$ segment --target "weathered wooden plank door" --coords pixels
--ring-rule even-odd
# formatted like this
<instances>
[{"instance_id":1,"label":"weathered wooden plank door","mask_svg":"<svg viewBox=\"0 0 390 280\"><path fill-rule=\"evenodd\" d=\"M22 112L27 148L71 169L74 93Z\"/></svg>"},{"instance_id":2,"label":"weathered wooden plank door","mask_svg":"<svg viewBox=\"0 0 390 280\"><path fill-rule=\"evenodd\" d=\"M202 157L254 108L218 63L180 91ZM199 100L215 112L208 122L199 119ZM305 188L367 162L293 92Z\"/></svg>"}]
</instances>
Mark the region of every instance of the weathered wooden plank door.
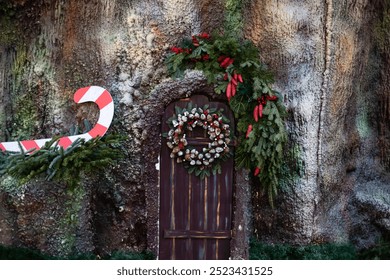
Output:
<instances>
[{"instance_id":1,"label":"weathered wooden plank door","mask_svg":"<svg viewBox=\"0 0 390 280\"><path fill-rule=\"evenodd\" d=\"M176 163L175 159L170 158L170 150L166 144L167 140L163 137L162 141L161 160L160 192L159 251L159 259L228 259L230 255L230 245L232 221L233 175L233 156L226 161L222 163L222 174L212 175L203 179L189 174L182 163ZM234 129L234 119L229 107L225 104L220 102L210 102L206 96L196 95L188 99L175 102L167 106L162 122L162 132L169 132L169 127L166 122L173 114L176 106L183 108L190 102L199 107L209 104L211 108L223 108L223 114L230 119L230 127ZM195 148L199 150L205 146L205 142L209 142L206 131L201 128L187 134L187 141ZM234 147L230 147L232 152Z\"/></svg>"}]
</instances>

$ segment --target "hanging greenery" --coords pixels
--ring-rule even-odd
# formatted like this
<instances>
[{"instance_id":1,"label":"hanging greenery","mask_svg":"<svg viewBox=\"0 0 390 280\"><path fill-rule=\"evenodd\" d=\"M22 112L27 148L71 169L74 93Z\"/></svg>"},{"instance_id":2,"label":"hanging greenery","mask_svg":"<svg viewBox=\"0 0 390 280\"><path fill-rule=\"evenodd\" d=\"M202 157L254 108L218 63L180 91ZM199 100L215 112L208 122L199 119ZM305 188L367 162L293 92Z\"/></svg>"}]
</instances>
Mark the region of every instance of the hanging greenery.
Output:
<instances>
[{"instance_id":1,"label":"hanging greenery","mask_svg":"<svg viewBox=\"0 0 390 280\"><path fill-rule=\"evenodd\" d=\"M171 47L171 51L166 60L167 67L171 75L176 78L182 77L185 69L196 69L202 71L211 85L213 83L216 94L225 94L231 108L237 120L237 130L239 134L239 145L236 151L236 164L240 167L251 169L253 175L259 178L262 187L267 193L272 207L278 188L278 179L283 160L283 147L287 137L283 119L286 113L285 107L282 101L282 96L271 87L273 76L260 61L258 49L251 41L238 39L230 35L226 35L201 33L190 38L184 39L180 46Z\"/></svg>"},{"instance_id":2,"label":"hanging greenery","mask_svg":"<svg viewBox=\"0 0 390 280\"><path fill-rule=\"evenodd\" d=\"M165 136L168 140L167 145L171 150L170 158L176 158L177 163L182 163L191 175L193 173L202 179L211 174L221 173L221 163L230 157L231 155L228 145L231 141L231 133L229 123L229 119L222 114L222 109L210 108L207 104L202 108L195 106L190 102L186 108L175 107L175 113L167 122L171 129ZM206 130L210 142L200 152L188 143L186 137L189 131L193 131L196 127L200 127Z\"/></svg>"},{"instance_id":3,"label":"hanging greenery","mask_svg":"<svg viewBox=\"0 0 390 280\"><path fill-rule=\"evenodd\" d=\"M76 140L71 146L66 149L58 146L59 137L47 142L40 150L19 153L5 152L0 151L0 175L9 175L20 181L21 184L25 183L36 177L44 176L48 180L54 179L65 183L72 188L76 187L81 180L82 176L86 174L92 174L103 170L108 166L112 164L123 156L119 143L124 140L123 136L113 134L102 137L97 137L88 141L81 139Z\"/></svg>"}]
</instances>

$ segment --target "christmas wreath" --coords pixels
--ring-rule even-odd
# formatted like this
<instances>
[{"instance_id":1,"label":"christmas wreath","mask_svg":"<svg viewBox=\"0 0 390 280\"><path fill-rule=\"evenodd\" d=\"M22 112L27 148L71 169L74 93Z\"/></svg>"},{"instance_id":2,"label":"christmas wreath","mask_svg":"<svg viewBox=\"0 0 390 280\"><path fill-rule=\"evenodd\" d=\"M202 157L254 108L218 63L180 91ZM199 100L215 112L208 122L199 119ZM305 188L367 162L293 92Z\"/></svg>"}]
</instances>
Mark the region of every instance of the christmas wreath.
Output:
<instances>
[{"instance_id":1,"label":"christmas wreath","mask_svg":"<svg viewBox=\"0 0 390 280\"><path fill-rule=\"evenodd\" d=\"M221 163L231 156L228 144L231 142L231 133L228 119L222 113L222 109L218 110L215 108L209 108L207 104L202 108L194 106L190 102L186 108L175 107L175 113L167 122L170 128L169 132L165 135L167 139L167 145L171 150L170 158L176 158L177 163L184 163L184 167L187 168L190 174L194 173L202 179L211 174L221 173ZM189 131L193 131L197 127L203 128L207 133L210 142L200 150L198 150L190 145L187 140L187 135Z\"/></svg>"},{"instance_id":2,"label":"christmas wreath","mask_svg":"<svg viewBox=\"0 0 390 280\"><path fill-rule=\"evenodd\" d=\"M185 70L190 68L202 71L210 84L214 84L215 93L225 95L237 121L238 141L238 146L235 152L236 166L251 169L253 176L259 179L262 188L268 195L271 206L277 193L284 160L283 147L287 140L287 135L283 119L286 113L282 96L271 87L273 77L260 60L258 48L250 41L236 38L232 33L226 35L216 34L210 35L206 33L200 33L182 41L181 45L172 47L166 61L168 69L173 77L178 78L182 76Z\"/></svg>"}]
</instances>

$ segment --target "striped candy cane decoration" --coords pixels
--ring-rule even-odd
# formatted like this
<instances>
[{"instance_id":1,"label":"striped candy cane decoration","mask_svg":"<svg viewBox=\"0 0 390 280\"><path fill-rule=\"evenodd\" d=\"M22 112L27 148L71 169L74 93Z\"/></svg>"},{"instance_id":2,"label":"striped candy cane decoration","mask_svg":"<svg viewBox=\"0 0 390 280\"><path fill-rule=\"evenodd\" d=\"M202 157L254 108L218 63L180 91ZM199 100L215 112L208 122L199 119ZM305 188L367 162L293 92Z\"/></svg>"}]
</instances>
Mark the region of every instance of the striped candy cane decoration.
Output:
<instances>
[{"instance_id":1,"label":"striped candy cane decoration","mask_svg":"<svg viewBox=\"0 0 390 280\"><path fill-rule=\"evenodd\" d=\"M100 112L99 118L96 125L88 132L83 134L63 137L59 139L58 145L66 149L75 141L80 138L87 141L98 136L103 136L107 131L112 121L114 112L114 106L111 94L103 88L98 86L91 86L78 89L74 95L74 101L77 103L93 102L98 105ZM47 142L52 140L52 137L47 139L29 140L20 141L20 143L24 152L28 151L32 149L39 150ZM16 140L12 142L0 142L0 149L4 151L17 152L21 152L20 145Z\"/></svg>"}]
</instances>

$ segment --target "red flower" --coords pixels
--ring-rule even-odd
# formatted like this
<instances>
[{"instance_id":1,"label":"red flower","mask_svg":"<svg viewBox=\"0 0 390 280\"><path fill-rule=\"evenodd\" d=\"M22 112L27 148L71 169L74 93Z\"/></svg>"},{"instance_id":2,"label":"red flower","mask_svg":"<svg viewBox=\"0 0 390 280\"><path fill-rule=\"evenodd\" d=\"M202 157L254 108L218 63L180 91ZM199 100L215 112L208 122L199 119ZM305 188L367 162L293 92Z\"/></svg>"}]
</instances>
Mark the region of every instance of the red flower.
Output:
<instances>
[{"instance_id":1,"label":"red flower","mask_svg":"<svg viewBox=\"0 0 390 280\"><path fill-rule=\"evenodd\" d=\"M206 54L202 56L202 60L205 61L209 60L210 58L209 54Z\"/></svg>"},{"instance_id":2,"label":"red flower","mask_svg":"<svg viewBox=\"0 0 390 280\"><path fill-rule=\"evenodd\" d=\"M279 98L275 95L273 96L267 96L266 99L270 101L277 101L278 99Z\"/></svg>"},{"instance_id":3,"label":"red flower","mask_svg":"<svg viewBox=\"0 0 390 280\"><path fill-rule=\"evenodd\" d=\"M204 32L203 32L199 34L198 37L204 39L210 39L210 35L208 33Z\"/></svg>"},{"instance_id":4,"label":"red flower","mask_svg":"<svg viewBox=\"0 0 390 280\"><path fill-rule=\"evenodd\" d=\"M223 78L224 80L228 80L228 73L226 71Z\"/></svg>"},{"instance_id":5,"label":"red flower","mask_svg":"<svg viewBox=\"0 0 390 280\"><path fill-rule=\"evenodd\" d=\"M251 133L253 128L252 124L249 124L247 130L246 134L246 138L249 138L250 133Z\"/></svg>"},{"instance_id":6,"label":"red flower","mask_svg":"<svg viewBox=\"0 0 390 280\"><path fill-rule=\"evenodd\" d=\"M192 41L194 46L197 47L199 46L199 42L197 38L194 36L192 36Z\"/></svg>"},{"instance_id":7,"label":"red flower","mask_svg":"<svg viewBox=\"0 0 390 280\"><path fill-rule=\"evenodd\" d=\"M226 92L226 96L229 102L230 102L230 100L232 96L232 84L229 82L227 85Z\"/></svg>"},{"instance_id":8,"label":"red flower","mask_svg":"<svg viewBox=\"0 0 390 280\"><path fill-rule=\"evenodd\" d=\"M234 59L229 57L225 57L227 58L224 58L220 64L220 67L225 68L226 68L235 61L234 60Z\"/></svg>"},{"instance_id":9,"label":"red flower","mask_svg":"<svg viewBox=\"0 0 390 280\"><path fill-rule=\"evenodd\" d=\"M258 176L260 174L261 170L259 167L256 167L254 171L254 176Z\"/></svg>"},{"instance_id":10,"label":"red flower","mask_svg":"<svg viewBox=\"0 0 390 280\"><path fill-rule=\"evenodd\" d=\"M183 52L183 49L178 47L173 47L172 46L171 51L177 54L178 54Z\"/></svg>"},{"instance_id":11,"label":"red flower","mask_svg":"<svg viewBox=\"0 0 390 280\"><path fill-rule=\"evenodd\" d=\"M237 74L238 81L241 83L243 83L243 79L241 74Z\"/></svg>"},{"instance_id":12,"label":"red flower","mask_svg":"<svg viewBox=\"0 0 390 280\"><path fill-rule=\"evenodd\" d=\"M262 95L264 96L260 96L262 97L257 99L257 100L259 104L266 105L266 104L269 99L267 98L265 97L267 96Z\"/></svg>"},{"instance_id":13,"label":"red flower","mask_svg":"<svg viewBox=\"0 0 390 280\"><path fill-rule=\"evenodd\" d=\"M255 107L253 111L253 117L256 122L258 122L259 112L259 105L255 106Z\"/></svg>"},{"instance_id":14,"label":"red flower","mask_svg":"<svg viewBox=\"0 0 390 280\"><path fill-rule=\"evenodd\" d=\"M199 34L198 37L204 39L210 39L210 34L206 33L207 32L203 32Z\"/></svg>"}]
</instances>

